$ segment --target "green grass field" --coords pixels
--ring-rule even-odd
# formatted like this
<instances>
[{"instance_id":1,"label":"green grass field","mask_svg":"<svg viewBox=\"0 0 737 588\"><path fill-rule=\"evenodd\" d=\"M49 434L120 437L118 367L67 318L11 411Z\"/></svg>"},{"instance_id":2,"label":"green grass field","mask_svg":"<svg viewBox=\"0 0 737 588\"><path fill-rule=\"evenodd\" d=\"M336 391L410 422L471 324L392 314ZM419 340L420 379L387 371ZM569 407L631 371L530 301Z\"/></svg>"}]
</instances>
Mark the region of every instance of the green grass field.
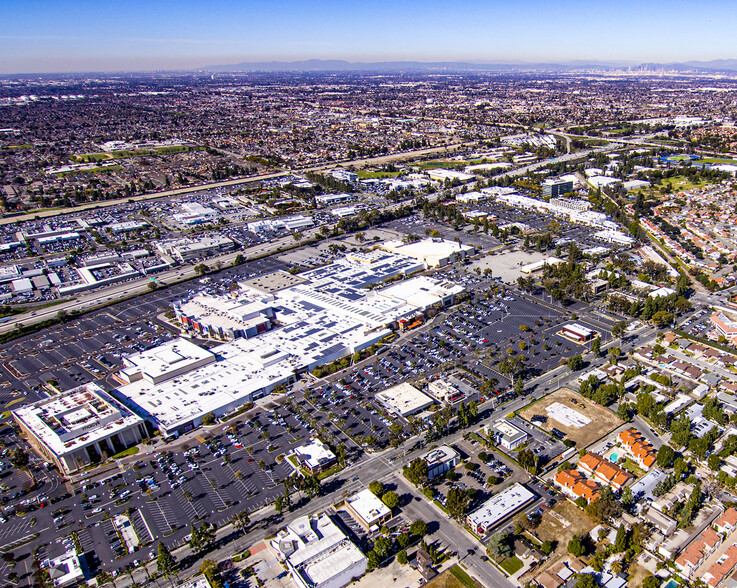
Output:
<instances>
[{"instance_id":1,"label":"green grass field","mask_svg":"<svg viewBox=\"0 0 737 588\"><path fill-rule=\"evenodd\" d=\"M395 172L375 171L369 171L364 170L356 172L360 180L371 179L376 179L395 178L403 173L399 171Z\"/></svg>"},{"instance_id":2,"label":"green grass field","mask_svg":"<svg viewBox=\"0 0 737 588\"><path fill-rule=\"evenodd\" d=\"M160 147L152 149L128 150L123 150L108 152L92 153L69 156L73 161L78 163L82 163L94 161L102 161L114 159L121 159L144 156L151 156L167 154L173 154L191 151L196 151L202 149L198 146L177 145L173 146Z\"/></svg>"},{"instance_id":3,"label":"green grass field","mask_svg":"<svg viewBox=\"0 0 737 588\"><path fill-rule=\"evenodd\" d=\"M713 163L721 163L728 164L737 165L737 160L725 158L705 158L697 161L694 163L704 163L708 164Z\"/></svg>"},{"instance_id":4,"label":"green grass field","mask_svg":"<svg viewBox=\"0 0 737 588\"><path fill-rule=\"evenodd\" d=\"M422 170L429 169L434 169L438 168L449 169L462 169L469 165L469 161L460 161L437 160L433 161L421 162L417 164Z\"/></svg>"},{"instance_id":5,"label":"green grass field","mask_svg":"<svg viewBox=\"0 0 737 588\"><path fill-rule=\"evenodd\" d=\"M56 174L59 176L72 176L78 174L88 174L109 173L122 170L122 166L118 165L112 165L114 166L99 167L88 169L82 169Z\"/></svg>"},{"instance_id":6,"label":"green grass field","mask_svg":"<svg viewBox=\"0 0 737 588\"><path fill-rule=\"evenodd\" d=\"M647 194L651 192L660 192L660 188L669 184L672 188L672 193L686 191L695 188L704 186L713 183L712 181L706 181L694 182L684 176L675 176L660 181L660 182L649 187L641 188L629 192L629 196L633 197L640 193Z\"/></svg>"}]
</instances>

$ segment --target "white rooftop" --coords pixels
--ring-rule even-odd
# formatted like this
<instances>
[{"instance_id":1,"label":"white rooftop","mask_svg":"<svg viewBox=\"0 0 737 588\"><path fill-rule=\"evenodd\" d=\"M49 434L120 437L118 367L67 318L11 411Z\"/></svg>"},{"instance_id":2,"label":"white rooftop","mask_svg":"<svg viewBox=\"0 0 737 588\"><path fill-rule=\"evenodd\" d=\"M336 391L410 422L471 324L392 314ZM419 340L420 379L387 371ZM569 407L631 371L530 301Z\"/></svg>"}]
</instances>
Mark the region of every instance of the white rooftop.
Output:
<instances>
[{"instance_id":1,"label":"white rooftop","mask_svg":"<svg viewBox=\"0 0 737 588\"><path fill-rule=\"evenodd\" d=\"M376 521L391 513L390 509L369 489L366 489L348 498L347 501L355 512L370 526Z\"/></svg>"},{"instance_id":2,"label":"white rooftop","mask_svg":"<svg viewBox=\"0 0 737 588\"><path fill-rule=\"evenodd\" d=\"M299 462L304 464L311 469L319 468L324 464L331 462L335 459L335 454L323 443L317 439L310 444L297 448L294 452Z\"/></svg>"},{"instance_id":3,"label":"white rooftop","mask_svg":"<svg viewBox=\"0 0 737 588\"><path fill-rule=\"evenodd\" d=\"M70 390L59 395L41 400L13 411L16 418L20 420L57 456L61 456L97 442L123 430L142 422L141 418L124 407L115 399L94 383L89 383Z\"/></svg>"},{"instance_id":4,"label":"white rooftop","mask_svg":"<svg viewBox=\"0 0 737 588\"><path fill-rule=\"evenodd\" d=\"M463 254L474 250L472 246L453 241L440 239L424 239L413 243L405 243L402 241L388 241L382 244L382 248L388 251L408 256L423 262L427 265L432 265L433 261L447 259L454 255Z\"/></svg>"},{"instance_id":5,"label":"white rooftop","mask_svg":"<svg viewBox=\"0 0 737 588\"><path fill-rule=\"evenodd\" d=\"M215 362L215 356L209 351L183 338L179 338L164 343L154 348L130 355L125 358L125 364L127 368L134 368L140 371L142 375L153 381L169 378L184 369L192 368L203 362Z\"/></svg>"},{"instance_id":6,"label":"white rooftop","mask_svg":"<svg viewBox=\"0 0 737 588\"><path fill-rule=\"evenodd\" d=\"M525 504L535 498L534 494L518 483L516 483L505 490L495 495L484 503L477 509L468 515L468 518L474 527L480 526L487 529L512 514Z\"/></svg>"},{"instance_id":7,"label":"white rooftop","mask_svg":"<svg viewBox=\"0 0 737 588\"><path fill-rule=\"evenodd\" d=\"M408 383L401 383L382 392L376 393L375 398L401 416L414 414L433 404L434 400Z\"/></svg>"}]
</instances>

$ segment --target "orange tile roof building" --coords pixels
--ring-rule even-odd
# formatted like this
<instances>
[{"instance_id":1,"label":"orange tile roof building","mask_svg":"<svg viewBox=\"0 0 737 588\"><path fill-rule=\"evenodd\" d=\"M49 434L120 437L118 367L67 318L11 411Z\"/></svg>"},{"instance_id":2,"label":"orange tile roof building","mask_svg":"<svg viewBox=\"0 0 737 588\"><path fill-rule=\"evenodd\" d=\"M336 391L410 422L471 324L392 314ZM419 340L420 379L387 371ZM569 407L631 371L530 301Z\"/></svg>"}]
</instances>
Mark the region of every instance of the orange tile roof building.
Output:
<instances>
[{"instance_id":1,"label":"orange tile roof building","mask_svg":"<svg viewBox=\"0 0 737 588\"><path fill-rule=\"evenodd\" d=\"M676 560L675 565L683 577L689 579L693 573L719 545L722 542L720 536L711 527L707 527L679 556Z\"/></svg>"},{"instance_id":2,"label":"orange tile roof building","mask_svg":"<svg viewBox=\"0 0 737 588\"><path fill-rule=\"evenodd\" d=\"M641 467L647 470L654 464L657 458L657 451L634 427L633 428L620 432L617 438L623 445L636 463Z\"/></svg>"},{"instance_id":3,"label":"orange tile roof building","mask_svg":"<svg viewBox=\"0 0 737 588\"><path fill-rule=\"evenodd\" d=\"M706 573L702 576L702 580L714 588L724 580L734 568L737 564L737 545L731 545L719 559L719 560L710 566Z\"/></svg>"},{"instance_id":4,"label":"orange tile roof building","mask_svg":"<svg viewBox=\"0 0 737 588\"><path fill-rule=\"evenodd\" d=\"M597 482L610 486L615 492L620 490L630 481L635 478L633 475L595 453L591 452L587 452L579 461L577 465L578 469Z\"/></svg>"},{"instance_id":5,"label":"orange tile roof building","mask_svg":"<svg viewBox=\"0 0 737 588\"><path fill-rule=\"evenodd\" d=\"M737 529L737 509L733 507L729 507L719 518L715 523L716 529L721 533L730 533Z\"/></svg>"},{"instance_id":6,"label":"orange tile roof building","mask_svg":"<svg viewBox=\"0 0 737 588\"><path fill-rule=\"evenodd\" d=\"M554 479L556 484L561 488L562 492L568 495L574 500L583 497L588 504L599 498L599 485L592 480L588 480L581 472L571 469L558 472Z\"/></svg>"}]
</instances>

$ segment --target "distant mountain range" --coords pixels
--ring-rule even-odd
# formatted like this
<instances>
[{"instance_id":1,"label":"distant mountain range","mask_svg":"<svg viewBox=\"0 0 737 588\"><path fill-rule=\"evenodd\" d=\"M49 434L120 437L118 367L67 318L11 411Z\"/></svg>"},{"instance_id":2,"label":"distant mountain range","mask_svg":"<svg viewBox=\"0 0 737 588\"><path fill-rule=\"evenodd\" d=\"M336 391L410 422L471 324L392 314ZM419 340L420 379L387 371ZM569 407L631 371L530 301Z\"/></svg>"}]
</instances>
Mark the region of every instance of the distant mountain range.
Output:
<instances>
[{"instance_id":1,"label":"distant mountain range","mask_svg":"<svg viewBox=\"0 0 737 588\"><path fill-rule=\"evenodd\" d=\"M737 72L737 59L723 59L708 61L691 61L679 63L642 63L622 61L570 61L558 63L492 62L488 63L454 62L389 61L383 62L350 62L346 60L329 60L311 59L300 61L291 61L247 62L232 64L205 66L201 71L220 72L361 72L467 72L473 71L486 72L520 72L524 71L561 72L597 69L602 70L664 70L688 72Z\"/></svg>"}]
</instances>

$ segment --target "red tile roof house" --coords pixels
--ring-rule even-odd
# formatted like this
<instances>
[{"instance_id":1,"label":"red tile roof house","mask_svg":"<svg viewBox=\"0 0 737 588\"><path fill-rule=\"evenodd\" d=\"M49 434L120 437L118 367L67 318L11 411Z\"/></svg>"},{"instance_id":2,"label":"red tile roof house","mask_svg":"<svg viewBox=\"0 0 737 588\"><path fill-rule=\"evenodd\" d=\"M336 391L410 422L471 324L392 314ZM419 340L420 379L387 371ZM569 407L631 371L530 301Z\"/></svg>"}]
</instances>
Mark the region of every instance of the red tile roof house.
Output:
<instances>
[{"instance_id":1,"label":"red tile roof house","mask_svg":"<svg viewBox=\"0 0 737 588\"><path fill-rule=\"evenodd\" d=\"M731 545L719 559L719 560L710 566L706 573L702 575L702 580L706 582L709 586L716 588L729 574L737 564L737 545Z\"/></svg>"},{"instance_id":2,"label":"red tile roof house","mask_svg":"<svg viewBox=\"0 0 737 588\"><path fill-rule=\"evenodd\" d=\"M654 464L657 458L657 453L653 446L634 428L620 432L617 439L625 446L635 462L642 467L647 470Z\"/></svg>"},{"instance_id":3,"label":"red tile roof house","mask_svg":"<svg viewBox=\"0 0 737 588\"><path fill-rule=\"evenodd\" d=\"M595 453L588 452L578 461L577 468L598 482L609 486L616 492L622 489L634 477L633 475Z\"/></svg>"},{"instance_id":4,"label":"red tile roof house","mask_svg":"<svg viewBox=\"0 0 737 588\"><path fill-rule=\"evenodd\" d=\"M728 534L734 531L737 527L737 508L731 507L724 512L715 523L716 530L722 533L726 533Z\"/></svg>"},{"instance_id":5,"label":"red tile roof house","mask_svg":"<svg viewBox=\"0 0 737 588\"><path fill-rule=\"evenodd\" d=\"M675 565L679 572L685 579L689 579L693 573L714 550L718 547L721 542L721 538L713 528L709 527L702 531L699 535L676 560Z\"/></svg>"},{"instance_id":6,"label":"red tile roof house","mask_svg":"<svg viewBox=\"0 0 737 588\"><path fill-rule=\"evenodd\" d=\"M556 484L560 486L562 491L574 500L582 496L588 504L599 498L599 486L596 482L589 480L581 473L576 470L564 470L556 474L554 479Z\"/></svg>"}]
</instances>

